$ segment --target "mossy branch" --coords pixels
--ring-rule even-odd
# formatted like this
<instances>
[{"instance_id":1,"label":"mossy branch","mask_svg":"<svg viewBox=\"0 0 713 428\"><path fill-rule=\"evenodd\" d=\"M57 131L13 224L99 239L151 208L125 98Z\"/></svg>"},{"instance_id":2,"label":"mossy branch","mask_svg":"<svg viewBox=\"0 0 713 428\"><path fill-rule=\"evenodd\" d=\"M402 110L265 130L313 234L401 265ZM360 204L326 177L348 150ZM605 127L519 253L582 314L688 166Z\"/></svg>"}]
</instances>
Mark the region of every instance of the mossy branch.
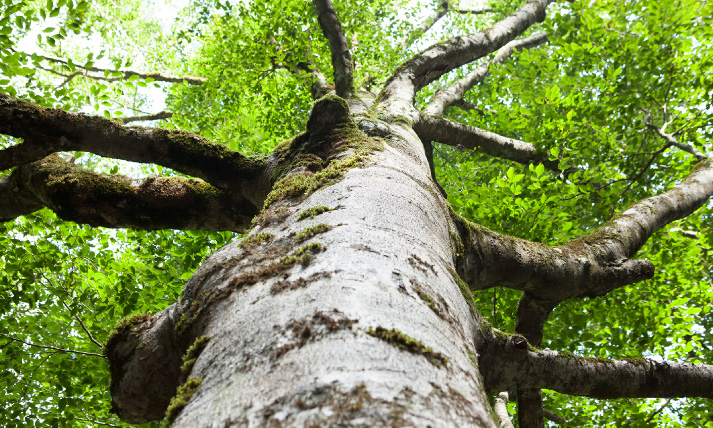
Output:
<instances>
[{"instance_id":1,"label":"mossy branch","mask_svg":"<svg viewBox=\"0 0 713 428\"><path fill-rule=\"evenodd\" d=\"M120 123L105 118L41 107L32 103L0 94L0 133L22 139L23 143L0 150L0 170L37 161L57 151L84 151L107 157L143 163L155 163L204 180L219 188L240 190L251 187L261 188L258 182L266 166L265 158L251 159L222 145L211 142L202 137L187 132L157 128L127 127ZM248 195L258 206L264 195Z\"/></svg>"},{"instance_id":2,"label":"mossy branch","mask_svg":"<svg viewBox=\"0 0 713 428\"><path fill-rule=\"evenodd\" d=\"M605 399L620 398L646 398L691 397L713 398L713 366L652 360L643 358L616 360L583 357L563 352L535 349L520 335L510 335L491 329L484 331L485 339L478 350L480 369L487 393L531 389L550 389L565 394Z\"/></svg>"},{"instance_id":3,"label":"mossy branch","mask_svg":"<svg viewBox=\"0 0 713 428\"><path fill-rule=\"evenodd\" d=\"M216 188L201 180L178 177L151 177L141 180L136 180L117 174L97 174L65 161L55 155L17 168L8 176L0 180L0 221L7 221L22 215L26 215L47 206L63 219L93 226L114 227L127 227L144 230L171 229L196 230L241 230L249 225L257 210L254 205L245 199Z\"/></svg>"}]
</instances>

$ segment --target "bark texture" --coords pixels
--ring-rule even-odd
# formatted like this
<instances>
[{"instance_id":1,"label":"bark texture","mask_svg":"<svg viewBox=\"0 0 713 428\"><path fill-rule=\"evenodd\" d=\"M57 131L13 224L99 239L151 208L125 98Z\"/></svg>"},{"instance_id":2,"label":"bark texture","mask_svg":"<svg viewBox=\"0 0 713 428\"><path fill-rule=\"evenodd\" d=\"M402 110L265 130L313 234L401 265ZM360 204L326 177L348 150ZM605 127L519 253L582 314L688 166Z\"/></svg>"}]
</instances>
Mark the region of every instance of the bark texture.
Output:
<instances>
[{"instance_id":1,"label":"bark texture","mask_svg":"<svg viewBox=\"0 0 713 428\"><path fill-rule=\"evenodd\" d=\"M211 338L190 371L190 377L203 380L174 422L176 427L221 426L334 426L344 424L367 426L494 426L474 359L479 320L454 271L455 257L451 236L455 229L444 200L431 180L422 144L411 130L399 125L377 124L388 133L381 141L385 148L369 152L359 166L346 170L340 181L307 194L275 200L257 220L258 226L240 243L232 244L213 255L188 283L181 301L170 310L179 319L173 331L165 334L168 346L183 346L201 335ZM334 145L342 138L331 130L349 128L313 118L309 133L323 136L317 146ZM146 387L134 381L115 380L114 397L132 397ZM297 168L283 178L283 183L320 176ZM352 148L334 155L330 162L345 162L361 150ZM143 417L131 408L123 409L135 421ZM121 379L128 379L136 369L126 368ZM378 125L372 122L361 127L372 132ZM165 358L148 364L166 365ZM332 104L322 111L333 111L339 106ZM115 399L116 406L132 400Z\"/></svg>"}]
</instances>

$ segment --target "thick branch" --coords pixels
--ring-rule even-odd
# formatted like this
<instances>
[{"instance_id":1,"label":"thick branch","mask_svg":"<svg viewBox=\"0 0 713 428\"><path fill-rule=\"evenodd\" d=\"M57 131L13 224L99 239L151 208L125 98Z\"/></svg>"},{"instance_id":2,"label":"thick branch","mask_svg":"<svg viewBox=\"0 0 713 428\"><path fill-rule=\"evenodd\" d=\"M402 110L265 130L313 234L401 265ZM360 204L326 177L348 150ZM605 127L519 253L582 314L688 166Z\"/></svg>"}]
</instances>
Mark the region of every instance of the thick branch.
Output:
<instances>
[{"instance_id":1,"label":"thick branch","mask_svg":"<svg viewBox=\"0 0 713 428\"><path fill-rule=\"evenodd\" d=\"M41 107L0 93L0 133L24 139L23 143L0 151L0 170L36 161L58 151L84 151L107 157L145 163L155 163L204 180L219 188L243 195L256 206L260 206L270 187L269 178L264 176L266 161L262 159L250 159L228 148L187 132L157 128L127 127L108 119Z\"/></svg>"},{"instance_id":2,"label":"thick branch","mask_svg":"<svg viewBox=\"0 0 713 428\"><path fill-rule=\"evenodd\" d=\"M544 327L549 314L554 307L553 303L539 300L531 297L527 292L524 292L518 304L516 313L517 317L516 332L524 336L529 343L537 347L541 346ZM539 428L544 427L544 412L542 391L538 389L526 389L517 391L518 400L517 405L518 423L521 428Z\"/></svg>"},{"instance_id":3,"label":"thick branch","mask_svg":"<svg viewBox=\"0 0 713 428\"><path fill-rule=\"evenodd\" d=\"M530 349L525 339L517 335L509 337L493 333L486 342L486 346L478 350L480 371L483 376L486 390L491 393L499 391L519 389L550 389L566 394L606 399L619 398L651 398L692 397L713 398L713 366L650 360L646 359L614 360L581 357L555 351Z\"/></svg>"},{"instance_id":4,"label":"thick branch","mask_svg":"<svg viewBox=\"0 0 713 428\"><path fill-rule=\"evenodd\" d=\"M325 36L328 39L331 53L331 61L334 69L334 73L336 94L343 98L350 98L354 93L354 88L353 67L352 58L341 24L330 0L312 0L318 13L318 21Z\"/></svg>"},{"instance_id":5,"label":"thick branch","mask_svg":"<svg viewBox=\"0 0 713 428\"><path fill-rule=\"evenodd\" d=\"M81 75L97 80L116 80L108 75L120 73L125 78L136 76L143 79L151 78L156 81L175 83L187 83L193 85L203 85L207 80L206 78L193 76L177 76L156 72L143 72L131 70L121 70L102 68L90 66L84 66L73 63L70 66L69 62L63 59L54 57L37 55L40 59L50 62L64 65L68 67L74 67L89 72L97 72L106 74L102 76L92 75L85 73L75 73L70 76ZM23 52L19 52L28 57L33 56ZM69 78L69 75L62 75ZM17 52L13 49L10 50Z\"/></svg>"},{"instance_id":6,"label":"thick branch","mask_svg":"<svg viewBox=\"0 0 713 428\"><path fill-rule=\"evenodd\" d=\"M713 192L713 160L704 158L682 182L665 193L639 201L592 233L561 246L553 247L499 234L481 226L461 221L460 225L467 247L464 255L458 263L458 271L473 289L485 289L496 285L527 291L532 297L555 304L568 298L601 296L616 288L653 277L654 267L649 261L631 259L653 233L672 221L686 217L707 202Z\"/></svg>"},{"instance_id":7,"label":"thick branch","mask_svg":"<svg viewBox=\"0 0 713 428\"><path fill-rule=\"evenodd\" d=\"M177 177L152 177L142 180L134 180L125 176L96 174L52 155L40 161L18 167L8 176L0 180L0 221L7 221L22 215L26 215L46 206L51 209L62 219L95 226L112 227L127 227L146 230L164 229L213 230L243 230L259 210L248 201L215 188L200 180Z\"/></svg>"},{"instance_id":8,"label":"thick branch","mask_svg":"<svg viewBox=\"0 0 713 428\"><path fill-rule=\"evenodd\" d=\"M448 87L437 92L423 111L423 113L430 115L441 115L445 109L463 97L465 93L478 83L482 81L488 73L490 65L501 63L511 56L515 50L520 50L539 46L547 42L547 33L540 33L527 38L510 42L500 49L490 63L486 61L468 74Z\"/></svg>"},{"instance_id":9,"label":"thick branch","mask_svg":"<svg viewBox=\"0 0 713 428\"><path fill-rule=\"evenodd\" d=\"M413 102L416 92L449 71L496 51L521 34L534 23L544 20L546 8L551 0L530 0L521 9L482 32L462 37L458 37L433 45L422 52L414 56L401 65L388 81L379 97L380 108L389 114L403 116L415 120L417 114L413 106Z\"/></svg>"},{"instance_id":10,"label":"thick branch","mask_svg":"<svg viewBox=\"0 0 713 428\"><path fill-rule=\"evenodd\" d=\"M414 129L422 141L433 141L454 146L459 146L471 149L479 149L488 155L524 164L535 163L541 163L546 167L553 170L558 170L558 162L549 160L546 154L537 152L535 146L529 143L506 137L474 127L460 124L441 117L422 114L414 124Z\"/></svg>"}]
</instances>

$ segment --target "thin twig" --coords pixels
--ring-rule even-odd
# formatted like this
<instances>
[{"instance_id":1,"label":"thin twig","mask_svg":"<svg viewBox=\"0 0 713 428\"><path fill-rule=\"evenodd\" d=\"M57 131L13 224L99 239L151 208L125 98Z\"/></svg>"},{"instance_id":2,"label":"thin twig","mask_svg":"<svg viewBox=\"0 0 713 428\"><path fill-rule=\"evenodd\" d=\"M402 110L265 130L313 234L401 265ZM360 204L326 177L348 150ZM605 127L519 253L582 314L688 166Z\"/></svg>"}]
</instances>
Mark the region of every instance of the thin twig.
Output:
<instances>
[{"instance_id":1,"label":"thin twig","mask_svg":"<svg viewBox=\"0 0 713 428\"><path fill-rule=\"evenodd\" d=\"M104 347L101 343L94 339L92 335L87 328L81 319L75 313L74 317L79 323L88 336L91 342L93 343L101 349Z\"/></svg>"},{"instance_id":2,"label":"thin twig","mask_svg":"<svg viewBox=\"0 0 713 428\"><path fill-rule=\"evenodd\" d=\"M13 341L17 341L29 346L34 347L68 353L72 353L82 355L92 356L102 358L104 358L104 356L100 354L71 350L60 348L55 347L51 346L39 345L29 342L24 341L8 335L1 333L0 332L0 336L2 336L12 340Z\"/></svg>"},{"instance_id":3,"label":"thin twig","mask_svg":"<svg viewBox=\"0 0 713 428\"><path fill-rule=\"evenodd\" d=\"M96 80L115 81L124 78L128 78L132 76L137 76L144 79L151 78L156 81L176 83L186 83L194 85L202 85L208 80L204 77L188 76L177 76L156 72L143 72L132 70L122 70L102 68L90 66L84 66L74 63L70 64L67 60L48 56L38 55L36 57L46 61L84 70L88 72L107 73L120 73L124 76L111 78L93 75L86 73L80 73L80 75ZM62 76L69 78L69 75L63 74L43 67L39 67L46 71L49 71ZM32 57L32 55L10 48L11 51L22 54L28 57Z\"/></svg>"},{"instance_id":4,"label":"thin twig","mask_svg":"<svg viewBox=\"0 0 713 428\"><path fill-rule=\"evenodd\" d=\"M699 160L706 158L706 156L693 146L683 143L679 142L672 134L666 134L662 128L657 126L651 122L651 115L649 110L639 107L645 113L644 122L647 127L655 132L662 138L670 144L695 156Z\"/></svg>"},{"instance_id":5,"label":"thin twig","mask_svg":"<svg viewBox=\"0 0 713 428\"><path fill-rule=\"evenodd\" d=\"M654 152L652 156L644 167L634 178L630 179L629 185L621 192L622 197L631 187L650 167L657 156L662 153L672 145L668 143L663 147L655 152Z\"/></svg>"},{"instance_id":6,"label":"thin twig","mask_svg":"<svg viewBox=\"0 0 713 428\"><path fill-rule=\"evenodd\" d=\"M649 423L650 422L660 413L667 407L668 407L672 399L667 399L663 405L661 406L653 413L646 419L645 423Z\"/></svg>"}]
</instances>

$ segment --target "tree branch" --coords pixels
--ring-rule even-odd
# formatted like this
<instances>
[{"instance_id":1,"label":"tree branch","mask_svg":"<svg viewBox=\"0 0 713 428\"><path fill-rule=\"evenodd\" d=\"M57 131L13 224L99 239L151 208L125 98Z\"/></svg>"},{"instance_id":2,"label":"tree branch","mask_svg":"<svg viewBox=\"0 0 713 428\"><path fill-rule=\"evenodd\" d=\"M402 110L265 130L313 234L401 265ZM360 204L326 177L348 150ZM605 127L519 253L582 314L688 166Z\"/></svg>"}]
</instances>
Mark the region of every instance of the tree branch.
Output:
<instances>
[{"instance_id":1,"label":"tree branch","mask_svg":"<svg viewBox=\"0 0 713 428\"><path fill-rule=\"evenodd\" d=\"M421 114L412 126L414 130L422 141L433 141L454 146L459 146L471 149L479 149L488 155L517 162L522 164L541 163L549 169L557 171L559 162L549 160L547 154L537 152L535 146L529 143L509 138L471 126L463 125L441 117Z\"/></svg>"},{"instance_id":2,"label":"tree branch","mask_svg":"<svg viewBox=\"0 0 713 428\"><path fill-rule=\"evenodd\" d=\"M547 419L557 424L561 425L565 425L567 424L567 420L553 412L545 408L543 409L544 417Z\"/></svg>"},{"instance_id":3,"label":"tree branch","mask_svg":"<svg viewBox=\"0 0 713 428\"><path fill-rule=\"evenodd\" d=\"M601 296L619 287L653 277L655 267L648 261L631 259L653 233L672 221L685 217L706 203L713 193L713 160L706 158L698 163L692 171L681 183L664 193L639 201L595 231L561 246L553 247L499 234L488 229L461 219L457 222L466 247L457 267L460 274L473 290L485 289L497 285L526 291L534 298L554 304L569 298Z\"/></svg>"},{"instance_id":4,"label":"tree branch","mask_svg":"<svg viewBox=\"0 0 713 428\"><path fill-rule=\"evenodd\" d=\"M663 128L657 126L650 121L650 113L647 111L645 111L645 115L644 122L647 127L652 130L671 145L676 147L689 153L695 156L699 161L706 156L694 147L680 142L675 138L673 134L667 134L665 131L665 125Z\"/></svg>"},{"instance_id":5,"label":"tree branch","mask_svg":"<svg viewBox=\"0 0 713 428\"><path fill-rule=\"evenodd\" d=\"M85 332L92 343L93 343L101 349L103 348L103 345L97 341L89 331L79 316L75 314L74 317L79 323L82 328ZM62 303L66 306L66 304Z\"/></svg>"},{"instance_id":6,"label":"tree branch","mask_svg":"<svg viewBox=\"0 0 713 428\"><path fill-rule=\"evenodd\" d=\"M0 336L6 337L12 341L20 342L28 346L33 347L61 352L82 355L104 358L104 356L100 354L94 353L71 350L55 347L51 346L39 345L29 342L24 341L8 335L1 333L0 332Z\"/></svg>"},{"instance_id":7,"label":"tree branch","mask_svg":"<svg viewBox=\"0 0 713 428\"><path fill-rule=\"evenodd\" d=\"M554 351L531 348L522 336L491 332L478 351L480 372L483 376L486 391L492 392L525 388L550 389L566 394L605 399L620 398L661 398L692 397L713 398L713 366L650 360L642 358L626 360L614 360L582 357Z\"/></svg>"},{"instance_id":8,"label":"tree branch","mask_svg":"<svg viewBox=\"0 0 713 428\"><path fill-rule=\"evenodd\" d=\"M500 392L494 400L493 410L499 422L498 425L502 428L514 428L514 426L510 420L509 415L507 409L507 405L509 398L507 392Z\"/></svg>"},{"instance_id":9,"label":"tree branch","mask_svg":"<svg viewBox=\"0 0 713 428\"><path fill-rule=\"evenodd\" d=\"M400 41L398 43L404 50L413 44L419 37L427 32L443 17L450 11L453 10L462 14L482 14L493 11L491 7L485 7L478 9L453 8L451 5L449 0L443 0L438 4L438 8L427 15L409 36L405 37Z\"/></svg>"},{"instance_id":10,"label":"tree branch","mask_svg":"<svg viewBox=\"0 0 713 428\"><path fill-rule=\"evenodd\" d=\"M479 107L474 104L461 100L456 100L451 103L450 106L458 108L465 111L469 111L472 110L477 112L481 115L485 115L486 113L495 114L498 112L494 110L485 110Z\"/></svg>"},{"instance_id":11,"label":"tree branch","mask_svg":"<svg viewBox=\"0 0 713 428\"><path fill-rule=\"evenodd\" d=\"M548 317L555 305L553 302L543 301L532 297L525 291L517 305L516 316L517 320L515 330L518 334L522 334L529 343L536 347L540 347L542 341L544 326ZM517 410L519 426L525 428L544 428L544 412L542 392L540 389L526 389L517 391L518 400L517 403Z\"/></svg>"},{"instance_id":12,"label":"tree branch","mask_svg":"<svg viewBox=\"0 0 713 428\"><path fill-rule=\"evenodd\" d=\"M316 100L334 91L334 87L328 85L325 77L318 68L306 62L299 62L293 71L295 73L301 71L307 74L311 81L310 88L310 92L314 100Z\"/></svg>"},{"instance_id":13,"label":"tree branch","mask_svg":"<svg viewBox=\"0 0 713 428\"><path fill-rule=\"evenodd\" d=\"M517 50L527 49L539 46L547 42L547 33L540 33L524 39L512 41L502 47L490 62L486 61L465 76L446 88L440 90L436 93L427 106L423 109L423 113L430 115L440 115L451 105L455 102L462 99L465 93L478 83L482 81L488 73L490 66L504 62L507 59Z\"/></svg>"},{"instance_id":14,"label":"tree branch","mask_svg":"<svg viewBox=\"0 0 713 428\"><path fill-rule=\"evenodd\" d=\"M31 58L36 57L49 62L63 65L70 68L72 67L83 70L86 72L98 72L108 74L115 74L119 73L125 78L136 76L143 79L151 78L156 81L175 83L187 83L193 85L203 85L207 80L206 78L193 76L177 76L156 72L143 72L132 70L120 70L78 65L74 62L70 65L69 61L59 58L40 55L32 55L9 48L11 51L16 52ZM112 81L117 79L106 76L91 75L87 73L79 73L75 72L71 77L52 70L44 69L61 75L70 79L77 75L81 75L96 80L101 80Z\"/></svg>"},{"instance_id":15,"label":"tree branch","mask_svg":"<svg viewBox=\"0 0 713 428\"><path fill-rule=\"evenodd\" d=\"M157 113L152 114L144 115L133 116L120 118L121 121L126 124L127 123L139 121L150 121L157 120L168 119L172 117L174 113L170 111L163 110Z\"/></svg>"},{"instance_id":16,"label":"tree branch","mask_svg":"<svg viewBox=\"0 0 713 428\"><path fill-rule=\"evenodd\" d=\"M260 207L271 186L266 171L268 161L262 158L249 158L222 145L211 142L201 137L182 131L157 128L126 127L119 123L108 119L41 107L0 93L0 133L24 139L22 143L0 151L0 170L36 161L58 151L83 151L117 159L146 163L154 163L168 167L185 174L200 178L221 189L228 190L236 194L241 194L255 206Z\"/></svg>"},{"instance_id":17,"label":"tree branch","mask_svg":"<svg viewBox=\"0 0 713 428\"><path fill-rule=\"evenodd\" d=\"M431 29L442 17L446 15L450 7L448 0L441 0L436 10L431 11L421 22L411 34L401 39L398 43L402 49L406 49L418 39L422 35Z\"/></svg>"},{"instance_id":18,"label":"tree branch","mask_svg":"<svg viewBox=\"0 0 713 428\"><path fill-rule=\"evenodd\" d=\"M54 211L62 219L95 226L112 227L127 227L146 230L166 229L215 230L241 230L249 225L251 219L260 211L251 203L199 180L179 177L152 177L142 180L135 180L125 176L97 174L65 161L54 154L44 159L18 167L8 176L0 180L0 221L6 221L33 212L46 206Z\"/></svg>"},{"instance_id":19,"label":"tree branch","mask_svg":"<svg viewBox=\"0 0 713 428\"><path fill-rule=\"evenodd\" d=\"M318 21L323 32L329 43L331 54L331 60L334 70L334 74L336 94L343 98L350 98L354 93L354 88L353 65L351 53L348 47L344 33L341 24L330 0L312 0L318 14Z\"/></svg>"},{"instance_id":20,"label":"tree branch","mask_svg":"<svg viewBox=\"0 0 713 428\"><path fill-rule=\"evenodd\" d=\"M544 20L546 8L551 0L528 0L528 3L519 10L484 31L470 35L451 39L435 44L403 63L386 83L379 97L377 104L380 110L389 115L402 116L415 121L417 113L412 105L416 92L449 71L496 51L521 34L533 24Z\"/></svg>"},{"instance_id":21,"label":"tree branch","mask_svg":"<svg viewBox=\"0 0 713 428\"><path fill-rule=\"evenodd\" d=\"M485 7L476 9L463 8L459 8L455 9L455 11L461 14L473 14L477 15L492 12L493 9L490 7Z\"/></svg>"}]
</instances>

